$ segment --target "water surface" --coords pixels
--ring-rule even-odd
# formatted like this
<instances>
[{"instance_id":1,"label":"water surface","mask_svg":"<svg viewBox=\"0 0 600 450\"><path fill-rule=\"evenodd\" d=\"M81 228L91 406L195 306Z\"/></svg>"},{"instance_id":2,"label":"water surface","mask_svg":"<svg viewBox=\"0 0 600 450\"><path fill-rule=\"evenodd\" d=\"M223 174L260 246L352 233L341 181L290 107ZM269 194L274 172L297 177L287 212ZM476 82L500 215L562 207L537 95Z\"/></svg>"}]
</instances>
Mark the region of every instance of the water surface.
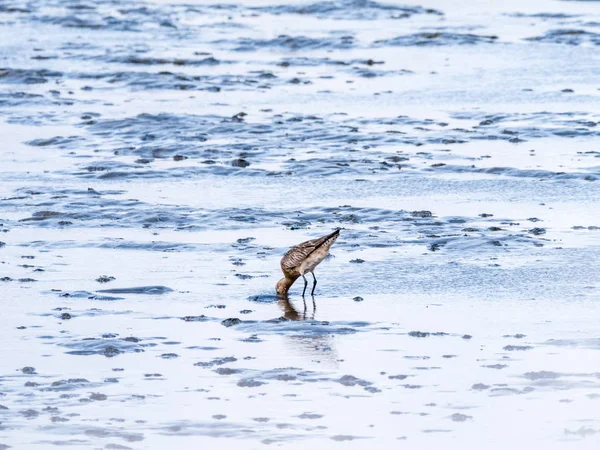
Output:
<instances>
[{"instance_id":1,"label":"water surface","mask_svg":"<svg viewBox=\"0 0 600 450\"><path fill-rule=\"evenodd\" d=\"M0 448L151 449L223 446L227 448L400 448L598 448L599 340L597 332L600 243L600 52L600 4L596 1L471 2L424 0L420 2L240 0L230 3L154 1L8 0L0 4L0 120L0 297L2 330L0 373ZM302 282L292 288L288 301L273 297L281 257L290 246L340 227L342 231L329 259L318 268L317 297L300 298Z\"/></svg>"}]
</instances>

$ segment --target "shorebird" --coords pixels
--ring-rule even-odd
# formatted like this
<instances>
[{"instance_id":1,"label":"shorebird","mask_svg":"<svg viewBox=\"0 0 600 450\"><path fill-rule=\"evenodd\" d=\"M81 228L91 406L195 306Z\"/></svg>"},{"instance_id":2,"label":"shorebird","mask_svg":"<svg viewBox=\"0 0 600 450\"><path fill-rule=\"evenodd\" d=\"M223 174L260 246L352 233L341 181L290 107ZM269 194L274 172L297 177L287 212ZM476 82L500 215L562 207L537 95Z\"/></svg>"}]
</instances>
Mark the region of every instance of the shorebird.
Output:
<instances>
[{"instance_id":1,"label":"shorebird","mask_svg":"<svg viewBox=\"0 0 600 450\"><path fill-rule=\"evenodd\" d=\"M317 283L316 278L314 274L314 270L318 264L322 262L328 254L331 247L338 237L340 229L338 229L332 233L322 237L304 242L293 247L284 255L281 261L281 267L284 277L276 284L276 291L278 295L286 296L290 288L296 280L301 276L304 280L304 287L302 295L304 297L308 283L305 277L305 273L312 273L314 281L311 293L313 296Z\"/></svg>"}]
</instances>

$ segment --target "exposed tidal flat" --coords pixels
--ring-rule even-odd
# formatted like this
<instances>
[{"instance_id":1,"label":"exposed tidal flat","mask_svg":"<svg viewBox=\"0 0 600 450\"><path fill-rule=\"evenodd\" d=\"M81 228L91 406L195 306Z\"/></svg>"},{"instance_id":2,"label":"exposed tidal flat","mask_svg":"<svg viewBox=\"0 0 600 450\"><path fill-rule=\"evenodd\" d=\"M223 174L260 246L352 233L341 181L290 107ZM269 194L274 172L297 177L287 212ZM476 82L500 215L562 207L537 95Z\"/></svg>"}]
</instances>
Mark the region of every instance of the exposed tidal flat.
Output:
<instances>
[{"instance_id":1,"label":"exposed tidal flat","mask_svg":"<svg viewBox=\"0 0 600 450\"><path fill-rule=\"evenodd\" d=\"M597 330L600 307L600 1L394 1L343 0L302 2L281 0L181 1L3 0L0 9L0 449L316 448L321 449L597 449L600 444L600 335ZM293 245L337 229L342 230L329 258L317 268L317 296L301 298L302 280L292 287L287 301L274 296L281 256Z\"/></svg>"}]
</instances>

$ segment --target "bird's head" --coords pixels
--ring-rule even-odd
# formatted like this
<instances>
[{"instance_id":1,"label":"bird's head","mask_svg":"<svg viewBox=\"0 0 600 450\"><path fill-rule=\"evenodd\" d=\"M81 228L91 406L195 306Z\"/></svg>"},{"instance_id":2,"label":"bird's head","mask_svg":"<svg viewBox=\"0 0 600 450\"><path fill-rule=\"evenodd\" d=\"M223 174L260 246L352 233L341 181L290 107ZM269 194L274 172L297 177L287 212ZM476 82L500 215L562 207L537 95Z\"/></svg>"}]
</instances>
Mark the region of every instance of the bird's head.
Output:
<instances>
[{"instance_id":1,"label":"bird's head","mask_svg":"<svg viewBox=\"0 0 600 450\"><path fill-rule=\"evenodd\" d=\"M292 285L295 281L297 277L295 278L283 277L285 278L280 279L277 284L276 287L276 291L278 295L283 296L287 296L289 290Z\"/></svg>"}]
</instances>

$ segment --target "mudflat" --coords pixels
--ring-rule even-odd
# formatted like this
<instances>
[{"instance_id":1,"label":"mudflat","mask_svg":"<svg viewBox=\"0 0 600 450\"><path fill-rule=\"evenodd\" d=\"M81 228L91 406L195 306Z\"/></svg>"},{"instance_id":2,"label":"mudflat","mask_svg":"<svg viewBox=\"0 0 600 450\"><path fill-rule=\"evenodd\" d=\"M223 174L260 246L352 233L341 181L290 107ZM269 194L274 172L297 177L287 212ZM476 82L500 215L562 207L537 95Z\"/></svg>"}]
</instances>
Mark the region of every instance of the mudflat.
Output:
<instances>
[{"instance_id":1,"label":"mudflat","mask_svg":"<svg viewBox=\"0 0 600 450\"><path fill-rule=\"evenodd\" d=\"M0 4L0 391L0 449L316 448L321 449L598 449L600 271L600 3L593 1L470 2L427 0L421 2L238 0L225 4L202 1L158 1L9 0ZM338 229L342 231L329 256L318 268L316 297L301 298L302 282L295 283L287 300L274 296L281 256L293 245Z\"/></svg>"}]
</instances>

